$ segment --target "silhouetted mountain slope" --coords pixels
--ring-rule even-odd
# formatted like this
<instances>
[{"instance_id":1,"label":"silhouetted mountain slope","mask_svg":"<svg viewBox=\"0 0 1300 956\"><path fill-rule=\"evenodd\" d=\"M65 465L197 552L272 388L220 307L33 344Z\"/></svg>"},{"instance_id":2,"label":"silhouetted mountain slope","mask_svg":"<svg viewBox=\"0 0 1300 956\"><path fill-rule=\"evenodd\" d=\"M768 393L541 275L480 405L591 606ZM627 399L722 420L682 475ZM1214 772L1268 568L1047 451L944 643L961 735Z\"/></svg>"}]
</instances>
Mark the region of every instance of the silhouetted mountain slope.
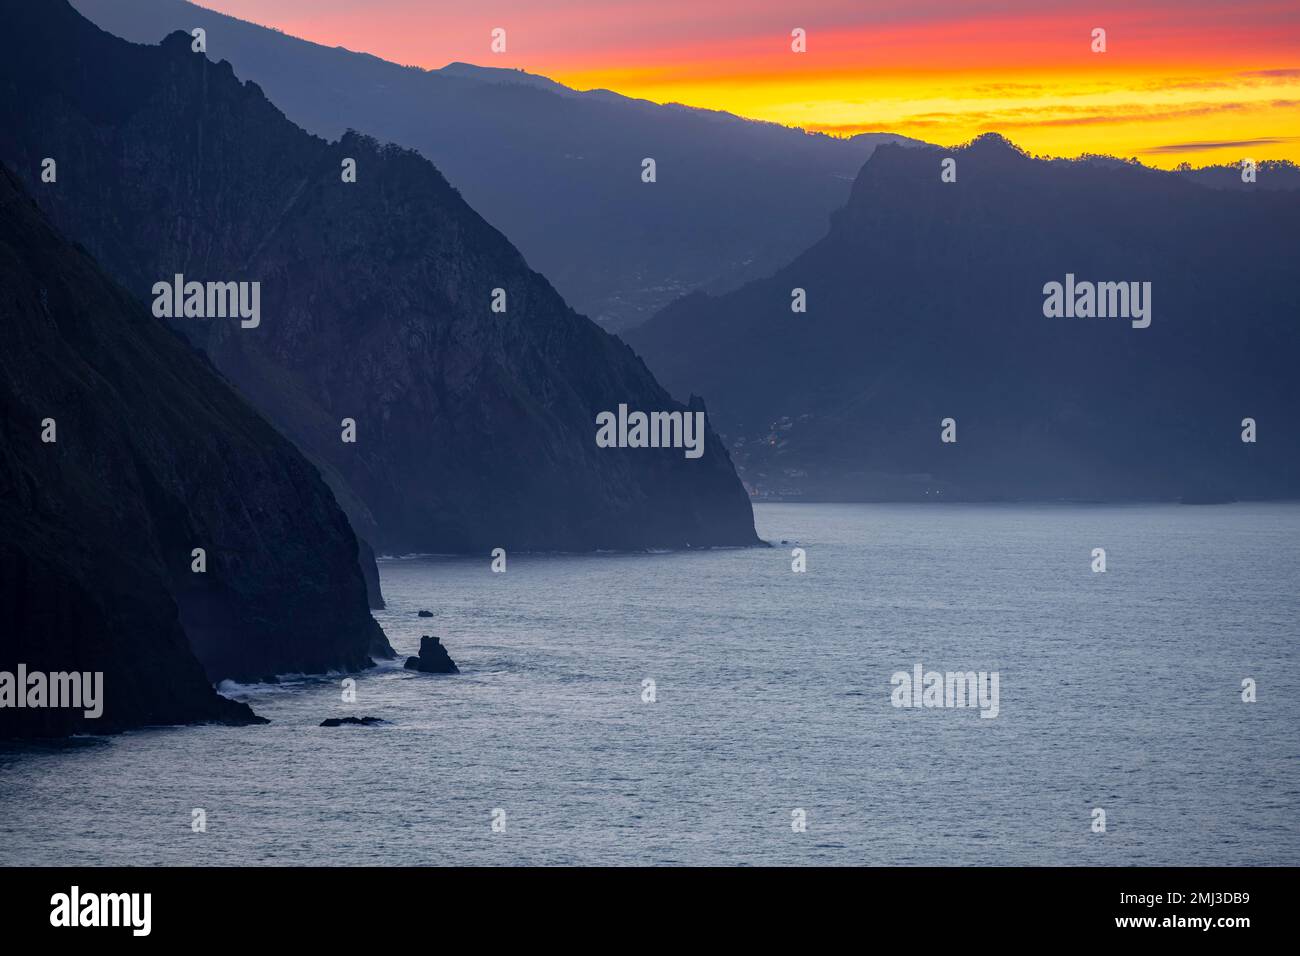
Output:
<instances>
[{"instance_id":1,"label":"silhouetted mountain slope","mask_svg":"<svg viewBox=\"0 0 1300 956\"><path fill-rule=\"evenodd\" d=\"M758 492L836 498L1172 498L1186 495L1295 496L1300 490L1296 256L1300 248L1300 193L1223 191L1133 164L1033 160L994 135L954 151L881 147L865 165L826 237L775 275L720 298L692 295L670 307L628 339L672 391L708 394L715 424L730 443L743 476ZM1137 329L1125 318L1045 318L1043 287L1072 273L1079 282L1152 282L1150 327ZM807 314L791 312L791 289L806 288ZM957 420L957 444L941 443L940 421ZM1242 419L1258 421L1258 443L1241 442ZM941 159L956 158L957 182L941 182Z\"/></svg>"},{"instance_id":2,"label":"silhouetted mountain slope","mask_svg":"<svg viewBox=\"0 0 1300 956\"><path fill-rule=\"evenodd\" d=\"M1262 161L1257 164L1254 181L1243 181L1241 165L1223 165L1195 168L1185 165L1175 170L1181 177L1200 184L1217 188L1252 192L1300 189L1300 167L1289 161Z\"/></svg>"},{"instance_id":3,"label":"silhouetted mountain slope","mask_svg":"<svg viewBox=\"0 0 1300 956\"><path fill-rule=\"evenodd\" d=\"M135 293L146 299L158 281L260 282L260 325L244 329L238 319L180 318L174 324L208 352L217 367L318 464L363 538L388 551L478 551L495 547L570 550L747 544L756 542L748 499L720 442L710 434L702 459L687 459L680 449L609 449L596 446L596 415L624 403L641 410L679 409L626 345L568 308L552 287L419 156L352 133L330 144L290 124L253 83L240 84L228 63L212 64L178 33L156 48L132 45L99 30L65 4L2 2L9 28L0 42L0 157L35 182L44 156L59 158L58 182L33 190L39 202ZM357 160L357 182L340 179L345 157ZM343 419L356 420L356 443L341 441ZM490 309L497 288L506 291L506 313Z\"/></svg>"},{"instance_id":4,"label":"silhouetted mountain slope","mask_svg":"<svg viewBox=\"0 0 1300 956\"><path fill-rule=\"evenodd\" d=\"M0 352L0 601L5 609L0 635L0 671L104 671L104 716L94 721L68 710L0 710L0 735L43 736L202 720L249 721L251 710L215 695L209 680L370 666L369 653L392 653L367 609L354 538L333 497L306 460L234 394L195 351L103 275L87 255L56 235L9 172L0 169L0 313L6 345ZM194 548L206 549L206 572L192 571Z\"/></svg>"},{"instance_id":5,"label":"silhouetted mountain slope","mask_svg":"<svg viewBox=\"0 0 1300 956\"><path fill-rule=\"evenodd\" d=\"M433 72L404 67L339 48L327 48L174 0L76 0L76 6L103 28L133 41L155 43L172 31L204 27L213 60L229 59L240 78L255 80L291 119L313 133L333 139L352 128L419 151L439 167L477 212L502 230L575 307L615 331L638 324L683 293L702 288L718 292L770 273L824 234L829 213L845 201L852 178L877 143L903 138L877 133L846 141L720 113L632 99L602 90L579 93L540 76L458 63ZM641 162L646 156L657 160L657 183L641 182ZM490 59L486 26L481 50L467 50L464 57Z\"/></svg>"}]
</instances>

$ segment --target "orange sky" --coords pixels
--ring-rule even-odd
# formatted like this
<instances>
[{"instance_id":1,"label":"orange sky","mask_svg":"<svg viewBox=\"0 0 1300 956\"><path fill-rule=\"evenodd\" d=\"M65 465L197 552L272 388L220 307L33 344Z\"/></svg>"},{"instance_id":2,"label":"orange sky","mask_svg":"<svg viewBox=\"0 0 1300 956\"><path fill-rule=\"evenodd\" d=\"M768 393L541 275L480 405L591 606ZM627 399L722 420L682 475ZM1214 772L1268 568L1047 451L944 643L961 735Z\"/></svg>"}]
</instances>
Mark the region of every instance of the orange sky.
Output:
<instances>
[{"instance_id":1,"label":"orange sky","mask_svg":"<svg viewBox=\"0 0 1300 956\"><path fill-rule=\"evenodd\" d=\"M1300 0L1206 3L1199 0L968 0L803 0L474 0L202 0L202 5L324 44L369 52L397 62L435 68L454 60L525 69L582 89L600 87L661 102L675 101L828 132L891 131L947 145L997 130L1033 153L1072 156L1084 152L1107 153L1162 166L1277 158L1300 160ZM506 52L490 52L492 28L506 29ZM791 51L791 29L807 31L807 53ZM1107 52L1091 52L1091 32L1106 29Z\"/></svg>"}]
</instances>

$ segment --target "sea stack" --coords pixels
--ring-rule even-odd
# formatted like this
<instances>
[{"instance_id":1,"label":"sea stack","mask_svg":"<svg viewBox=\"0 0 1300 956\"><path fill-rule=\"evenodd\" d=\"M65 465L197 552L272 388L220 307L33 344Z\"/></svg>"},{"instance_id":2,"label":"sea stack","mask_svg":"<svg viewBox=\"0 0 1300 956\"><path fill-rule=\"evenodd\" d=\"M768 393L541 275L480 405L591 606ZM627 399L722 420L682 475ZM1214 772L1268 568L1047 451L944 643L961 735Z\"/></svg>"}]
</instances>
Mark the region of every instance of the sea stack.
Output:
<instances>
[{"instance_id":1,"label":"sea stack","mask_svg":"<svg viewBox=\"0 0 1300 956\"><path fill-rule=\"evenodd\" d=\"M405 663L405 668L426 673L436 673L445 674L460 673L458 668L441 643L439 637L424 635L421 639L419 657L409 657Z\"/></svg>"}]
</instances>

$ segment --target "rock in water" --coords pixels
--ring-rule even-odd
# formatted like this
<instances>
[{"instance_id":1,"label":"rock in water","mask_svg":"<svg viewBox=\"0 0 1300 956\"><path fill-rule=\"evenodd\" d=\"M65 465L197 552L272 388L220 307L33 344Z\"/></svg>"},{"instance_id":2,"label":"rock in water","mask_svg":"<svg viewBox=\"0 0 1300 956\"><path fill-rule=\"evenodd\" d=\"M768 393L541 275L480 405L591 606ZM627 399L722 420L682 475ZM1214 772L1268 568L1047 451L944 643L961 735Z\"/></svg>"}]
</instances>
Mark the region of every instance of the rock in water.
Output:
<instances>
[{"instance_id":1,"label":"rock in water","mask_svg":"<svg viewBox=\"0 0 1300 956\"><path fill-rule=\"evenodd\" d=\"M426 610L420 610L417 615L422 618L430 618L433 616L431 611Z\"/></svg>"},{"instance_id":2,"label":"rock in water","mask_svg":"<svg viewBox=\"0 0 1300 956\"><path fill-rule=\"evenodd\" d=\"M342 718L329 718L321 722L320 727L338 727L344 725L350 725L373 726L386 723L388 722L377 717L369 716L359 718L350 716Z\"/></svg>"},{"instance_id":3,"label":"rock in water","mask_svg":"<svg viewBox=\"0 0 1300 956\"><path fill-rule=\"evenodd\" d=\"M439 637L426 635L421 637L419 657L409 657L405 664L405 668L426 673L459 673L459 669L441 644Z\"/></svg>"}]
</instances>

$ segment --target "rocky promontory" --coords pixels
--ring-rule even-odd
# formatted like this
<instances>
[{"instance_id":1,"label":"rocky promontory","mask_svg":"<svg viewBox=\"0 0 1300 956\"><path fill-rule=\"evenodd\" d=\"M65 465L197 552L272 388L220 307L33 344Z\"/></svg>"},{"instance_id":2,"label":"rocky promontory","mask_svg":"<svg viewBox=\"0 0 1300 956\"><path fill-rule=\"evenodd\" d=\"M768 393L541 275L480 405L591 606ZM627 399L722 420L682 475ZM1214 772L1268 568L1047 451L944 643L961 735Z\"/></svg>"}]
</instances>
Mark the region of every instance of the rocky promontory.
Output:
<instances>
[{"instance_id":1,"label":"rocky promontory","mask_svg":"<svg viewBox=\"0 0 1300 956\"><path fill-rule=\"evenodd\" d=\"M204 721L259 723L249 707L218 695L211 684L223 678L254 680L266 674L369 667L372 655L393 653L369 612L354 534L313 466L244 402L201 356L101 272L92 258L56 233L8 169L0 169L0 318L7 342L0 352L0 644L0 673L62 675L100 675L102 714L88 717L86 707L0 707L0 737L47 737Z\"/></svg>"}]
</instances>

